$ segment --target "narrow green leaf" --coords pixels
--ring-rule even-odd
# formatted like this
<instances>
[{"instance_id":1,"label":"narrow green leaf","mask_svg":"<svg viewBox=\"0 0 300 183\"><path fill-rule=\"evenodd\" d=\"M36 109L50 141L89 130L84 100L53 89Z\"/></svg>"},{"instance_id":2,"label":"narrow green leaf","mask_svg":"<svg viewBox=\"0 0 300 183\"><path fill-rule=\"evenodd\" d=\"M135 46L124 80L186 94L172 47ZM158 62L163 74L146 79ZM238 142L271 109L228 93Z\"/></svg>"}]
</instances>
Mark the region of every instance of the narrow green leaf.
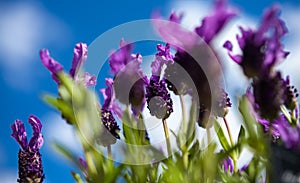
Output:
<instances>
[{"instance_id":1,"label":"narrow green leaf","mask_svg":"<svg viewBox=\"0 0 300 183\"><path fill-rule=\"evenodd\" d=\"M80 176L80 175L72 171L71 172L71 173L73 177L76 182L77 183L83 183L83 181Z\"/></svg>"},{"instance_id":2,"label":"narrow green leaf","mask_svg":"<svg viewBox=\"0 0 300 183\"><path fill-rule=\"evenodd\" d=\"M225 151L228 151L230 149L230 145L227 138L226 137L223 130L217 121L216 119L214 122L214 128L218 136L218 138L221 144Z\"/></svg>"}]
</instances>

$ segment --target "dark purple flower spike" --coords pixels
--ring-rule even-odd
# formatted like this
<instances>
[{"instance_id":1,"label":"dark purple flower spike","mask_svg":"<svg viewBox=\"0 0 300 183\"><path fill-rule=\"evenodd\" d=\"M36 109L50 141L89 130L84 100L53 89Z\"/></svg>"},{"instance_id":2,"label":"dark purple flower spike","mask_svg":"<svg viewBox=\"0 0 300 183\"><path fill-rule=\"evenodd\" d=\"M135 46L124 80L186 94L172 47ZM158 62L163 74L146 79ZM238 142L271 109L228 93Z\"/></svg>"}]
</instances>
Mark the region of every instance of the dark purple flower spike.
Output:
<instances>
[{"instance_id":1,"label":"dark purple flower spike","mask_svg":"<svg viewBox=\"0 0 300 183\"><path fill-rule=\"evenodd\" d=\"M43 138L41 132L42 125L40 121L37 117L31 115L28 119L29 124L32 126L33 131L33 135L28 144L27 137L25 128L23 122L19 120L15 120L14 124L11 125L12 132L12 136L19 144L21 148L18 155L19 159L18 163L19 165L19 177L17 182L22 183L31 183L29 182L39 183L43 182L45 176L44 176L42 164L41 155L39 151L43 143Z\"/></svg>"},{"instance_id":2,"label":"dark purple flower spike","mask_svg":"<svg viewBox=\"0 0 300 183\"><path fill-rule=\"evenodd\" d=\"M117 115L119 117L121 117L122 113L121 109L115 101L115 94L113 86L113 80L110 78L106 78L106 87L107 88L99 90L102 92L104 99L104 104L102 105L101 112L101 116L102 124L103 124L105 128L102 132L101 136L99 139L98 143L104 146L108 146L112 144L116 143L116 139L119 139L120 137L118 133L120 129L113 115L113 113Z\"/></svg>"}]
</instances>

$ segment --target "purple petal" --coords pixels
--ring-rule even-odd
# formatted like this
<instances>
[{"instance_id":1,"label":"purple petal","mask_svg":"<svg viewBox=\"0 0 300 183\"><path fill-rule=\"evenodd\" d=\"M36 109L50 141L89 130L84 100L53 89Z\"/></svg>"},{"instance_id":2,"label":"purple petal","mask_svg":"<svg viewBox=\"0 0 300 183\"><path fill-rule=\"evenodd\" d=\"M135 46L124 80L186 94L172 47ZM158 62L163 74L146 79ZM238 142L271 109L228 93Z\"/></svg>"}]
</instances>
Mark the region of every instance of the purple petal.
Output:
<instances>
[{"instance_id":1,"label":"purple petal","mask_svg":"<svg viewBox=\"0 0 300 183\"><path fill-rule=\"evenodd\" d=\"M11 126L12 131L12 135L11 135L19 144L23 150L27 149L27 136L24 124L23 122L19 120L15 120L15 121Z\"/></svg>"},{"instance_id":2,"label":"purple petal","mask_svg":"<svg viewBox=\"0 0 300 183\"><path fill-rule=\"evenodd\" d=\"M178 15L174 12L172 12L169 17L169 20L176 23L180 23L183 17L183 13L182 13Z\"/></svg>"},{"instance_id":3,"label":"purple petal","mask_svg":"<svg viewBox=\"0 0 300 183\"><path fill-rule=\"evenodd\" d=\"M106 78L106 88L100 90L103 95L104 99L104 104L101 106L104 108L110 108L113 100L114 100L115 96L113 86L113 79L109 78Z\"/></svg>"},{"instance_id":4,"label":"purple petal","mask_svg":"<svg viewBox=\"0 0 300 183\"><path fill-rule=\"evenodd\" d=\"M227 40L223 45L223 47L227 49L228 51L232 51L233 46L231 42Z\"/></svg>"},{"instance_id":5,"label":"purple petal","mask_svg":"<svg viewBox=\"0 0 300 183\"><path fill-rule=\"evenodd\" d=\"M123 39L122 41L121 39L120 44L120 48L119 50L112 53L108 61L109 62L112 73L116 75L131 59L132 61L131 57L132 45L130 44L126 44Z\"/></svg>"},{"instance_id":6,"label":"purple petal","mask_svg":"<svg viewBox=\"0 0 300 183\"><path fill-rule=\"evenodd\" d=\"M88 74L90 73L85 72L84 75L84 86L87 87L91 86L95 86L97 81L96 76L92 75Z\"/></svg>"},{"instance_id":7,"label":"purple petal","mask_svg":"<svg viewBox=\"0 0 300 183\"><path fill-rule=\"evenodd\" d=\"M40 50L40 58L44 66L51 72L53 80L54 80L58 83L60 82L57 77L57 75L61 70L62 72L63 68L60 63L56 61L52 58L51 58L48 50L44 49Z\"/></svg>"},{"instance_id":8,"label":"purple petal","mask_svg":"<svg viewBox=\"0 0 300 183\"><path fill-rule=\"evenodd\" d=\"M29 124L32 126L33 132L38 134L41 133L42 125L42 124L39 119L35 116L34 115L30 115L30 117L28 119Z\"/></svg>"},{"instance_id":9,"label":"purple petal","mask_svg":"<svg viewBox=\"0 0 300 183\"><path fill-rule=\"evenodd\" d=\"M41 121L35 116L34 115L30 115L30 118L29 116L28 121L32 127L33 131L33 136L30 140L29 145L29 149L34 152L41 148L41 147L43 144L43 138L41 133L42 125Z\"/></svg>"},{"instance_id":10,"label":"purple petal","mask_svg":"<svg viewBox=\"0 0 300 183\"><path fill-rule=\"evenodd\" d=\"M71 68L69 72L70 76L74 79L76 75L80 68L86 60L87 58L88 49L87 51L87 45L83 43L78 43L75 45L73 58L72 62L72 64Z\"/></svg>"},{"instance_id":11,"label":"purple petal","mask_svg":"<svg viewBox=\"0 0 300 183\"><path fill-rule=\"evenodd\" d=\"M198 35L200 36L208 43L218 34L229 20L237 14L234 11L230 10L227 8L225 0L218 0L216 4L215 8L212 14L206 17L202 20L202 22L201 26L197 27L196 28L195 30Z\"/></svg>"},{"instance_id":12,"label":"purple petal","mask_svg":"<svg viewBox=\"0 0 300 183\"><path fill-rule=\"evenodd\" d=\"M39 150L42 146L44 141L43 138L43 137L41 133L37 134L34 134L29 143L29 151L31 152L35 152Z\"/></svg>"},{"instance_id":13,"label":"purple petal","mask_svg":"<svg viewBox=\"0 0 300 183\"><path fill-rule=\"evenodd\" d=\"M223 161L223 165L222 165L224 169L225 172L228 172L233 173L233 163L231 159L232 158L227 157L229 158L227 158Z\"/></svg>"}]
</instances>

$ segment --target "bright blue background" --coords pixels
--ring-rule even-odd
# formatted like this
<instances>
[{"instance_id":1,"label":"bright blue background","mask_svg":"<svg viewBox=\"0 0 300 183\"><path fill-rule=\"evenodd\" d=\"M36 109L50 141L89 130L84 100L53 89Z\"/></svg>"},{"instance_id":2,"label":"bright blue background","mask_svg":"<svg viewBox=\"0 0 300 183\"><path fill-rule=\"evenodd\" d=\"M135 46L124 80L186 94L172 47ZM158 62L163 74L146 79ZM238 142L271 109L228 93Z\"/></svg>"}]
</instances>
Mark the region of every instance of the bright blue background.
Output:
<instances>
[{"instance_id":1,"label":"bright blue background","mask_svg":"<svg viewBox=\"0 0 300 183\"><path fill-rule=\"evenodd\" d=\"M46 47L51 51L52 55L64 65L67 70L71 63L73 47L77 42L85 42L89 44L102 33L120 24L130 21L150 18L151 13L156 9L166 16L172 10L171 5L172 1L143 1L139 0L125 1L118 1L114 0L93 2L89 1L64 1L50 0L48 1L27 1L28 4L37 4L42 10L47 12L61 21L69 28L70 35L66 35L69 41L62 47L52 43L43 43L40 48ZM17 171L17 158L18 146L16 142L10 137L11 133L10 124L17 118L22 120L27 124L27 118L31 113L41 117L51 109L40 99L41 93L45 92L56 93L56 84L52 81L48 72L39 61L38 50L35 51L35 56L37 64L34 64L34 75L36 76L30 86L27 90L19 89L16 87L11 87L7 81L5 73L5 67L0 63L0 87L1 98L0 119L0 157L0 172L12 171L13 170ZM70 170L75 170L66 161L62 161L47 148L42 148L43 160L46 177L46 182L74 182L70 174ZM242 12L246 13L255 18L260 17L263 9L274 2L270 0L261 1L257 1L232 0L232 4L238 6ZM2 9L20 3L19 1L0 1L0 6ZM299 7L300 1L296 0L284 1L278 1L283 2ZM18 73L11 74L21 81L23 80ZM0 183L5 174L0 174ZM8 27L0 27L0 29L5 29ZM29 130L29 138L32 133ZM28 81L24 80L25 86Z\"/></svg>"}]
</instances>

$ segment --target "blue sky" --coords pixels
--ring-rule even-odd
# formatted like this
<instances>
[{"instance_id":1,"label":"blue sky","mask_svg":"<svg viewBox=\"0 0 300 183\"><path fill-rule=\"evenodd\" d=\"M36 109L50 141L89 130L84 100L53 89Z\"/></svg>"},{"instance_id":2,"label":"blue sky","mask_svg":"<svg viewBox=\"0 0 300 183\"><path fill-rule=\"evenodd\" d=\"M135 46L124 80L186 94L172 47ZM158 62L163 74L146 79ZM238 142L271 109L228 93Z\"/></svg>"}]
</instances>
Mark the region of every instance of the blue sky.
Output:
<instances>
[{"instance_id":1,"label":"blue sky","mask_svg":"<svg viewBox=\"0 0 300 183\"><path fill-rule=\"evenodd\" d=\"M57 112L45 104L41 99L41 95L46 92L55 94L57 88L47 71L40 62L38 52L40 48L48 48L53 57L64 65L67 71L71 64L73 46L78 42L90 43L101 34L110 29L123 23L136 20L149 18L154 11L159 11L166 16L173 10L179 9L190 3L196 4L200 11L208 11L200 8L203 3L208 7L211 1L140 1L134 0L130 1L95 1L91 2L81 1L64 1L51 0L47 1L0 1L0 80L1 92L0 147L0 178L6 182L14 182L17 175L17 153L19 148L17 144L10 136L11 132L10 125L17 118L27 123L27 119L30 114L35 114L43 120L45 127L42 131L49 131L44 134L45 139L59 137L61 132L73 135L67 125L59 119ZM74 169L58 155L52 151L50 142L45 142L42 152L46 176L46 182L73 182L69 171ZM300 16L300 0L277 1L283 5L283 14L289 24L291 35L286 38L291 50L300 47L296 42L300 37L297 33L300 29L295 20ZM237 0L232 0L231 4L236 5L249 21L258 21L263 9L272 4L272 0L261 1L255 0L251 1ZM294 56L282 67L288 71L292 71L296 85L300 86L295 67L293 63L298 57ZM72 143L69 139L61 140L74 146L75 138ZM27 124L26 126L30 136L31 130ZM184 13L195 13L195 9ZM48 127L54 131L45 129ZM54 123L58 128L53 127Z\"/></svg>"}]
</instances>

